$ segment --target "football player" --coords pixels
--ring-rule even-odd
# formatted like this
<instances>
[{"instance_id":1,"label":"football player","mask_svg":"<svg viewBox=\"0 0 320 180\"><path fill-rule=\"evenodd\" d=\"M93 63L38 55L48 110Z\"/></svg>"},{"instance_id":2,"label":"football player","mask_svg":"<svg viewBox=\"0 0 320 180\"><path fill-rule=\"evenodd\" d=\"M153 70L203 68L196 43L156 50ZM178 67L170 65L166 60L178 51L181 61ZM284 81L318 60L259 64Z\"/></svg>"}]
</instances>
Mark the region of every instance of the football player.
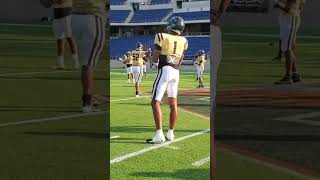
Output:
<instances>
[{"instance_id":1,"label":"football player","mask_svg":"<svg viewBox=\"0 0 320 180\"><path fill-rule=\"evenodd\" d=\"M93 84L94 76L94 71L99 58L100 54L104 47L105 39L106 16L107 4L107 0L73 0L73 5L72 26L73 34L76 41L79 52L79 59L81 67L81 78L83 90L82 101L82 112L93 112L92 103Z\"/></svg>"},{"instance_id":2,"label":"football player","mask_svg":"<svg viewBox=\"0 0 320 180\"><path fill-rule=\"evenodd\" d=\"M305 0L276 0L275 7L280 9L280 32L281 46L281 50L284 54L286 60L285 64L285 68L286 72L284 76L281 80L275 82L275 84L290 84L302 81L297 69L297 59L295 51L296 45L296 37L301 21L301 12L303 11Z\"/></svg>"},{"instance_id":3,"label":"football player","mask_svg":"<svg viewBox=\"0 0 320 180\"><path fill-rule=\"evenodd\" d=\"M184 54L188 47L188 42L186 38L182 36L183 31L185 27L184 20L180 17L176 16L171 18L170 18L167 24L166 33L157 33L154 40L155 50L152 60L154 63L158 62L158 73L155 80L153 84L151 105L153 112L156 128L156 135L152 139L148 139L146 143L153 143L157 144L165 142L167 137L167 140L172 141L174 140L174 129L176 125L177 115L177 100L179 77L179 69L183 60ZM160 105L165 92L167 92L168 99L168 103L170 107L170 123L166 138L163 133L162 126L162 114Z\"/></svg>"},{"instance_id":4,"label":"football player","mask_svg":"<svg viewBox=\"0 0 320 180\"><path fill-rule=\"evenodd\" d=\"M206 59L206 55L204 50L199 50L196 56L195 62L197 69L197 77L198 81L199 85L198 83L198 88L202 88L204 87L203 82L203 77L204 67L207 60Z\"/></svg>"},{"instance_id":5,"label":"football player","mask_svg":"<svg viewBox=\"0 0 320 180\"><path fill-rule=\"evenodd\" d=\"M211 46L212 49L210 50L212 54L211 57L213 57L211 63L211 71L210 75L211 86L213 87L211 95L211 117L211 121L214 121L215 115L216 97L217 77L218 71L222 58L222 40L220 27L220 23L221 17L226 11L226 10L229 6L231 0L213 0L211 4L211 29L210 27L211 33L211 40L213 43ZM214 153L215 151L214 146L211 146L210 151L211 152L210 167L212 169L211 173L211 177L214 178L215 176L215 168L216 166L215 161L215 157ZM210 133L211 144L214 144L214 134ZM211 129L214 128L213 125L215 123L210 123Z\"/></svg>"},{"instance_id":6,"label":"football player","mask_svg":"<svg viewBox=\"0 0 320 180\"><path fill-rule=\"evenodd\" d=\"M128 83L131 83L131 80L135 81L133 79L133 75L132 68L133 60L132 55L130 51L129 50L126 54L126 58L124 62L126 65L126 69L128 81Z\"/></svg>"},{"instance_id":7,"label":"football player","mask_svg":"<svg viewBox=\"0 0 320 180\"><path fill-rule=\"evenodd\" d=\"M136 49L132 51L131 50L132 61L133 59L132 67L132 71L135 83L136 97L139 97L140 95L140 85L143 72L143 63L146 59L145 50L144 52L142 43L138 42L136 45Z\"/></svg>"},{"instance_id":8,"label":"football player","mask_svg":"<svg viewBox=\"0 0 320 180\"><path fill-rule=\"evenodd\" d=\"M52 27L57 44L57 56L56 65L54 68L60 69L64 69L64 40L66 39L69 45L72 54L73 62L74 69L79 69L79 64L78 55L77 55L75 43L72 37L71 22L72 4L72 0L52 0L52 4L54 11L54 17L52 23Z\"/></svg>"}]
</instances>

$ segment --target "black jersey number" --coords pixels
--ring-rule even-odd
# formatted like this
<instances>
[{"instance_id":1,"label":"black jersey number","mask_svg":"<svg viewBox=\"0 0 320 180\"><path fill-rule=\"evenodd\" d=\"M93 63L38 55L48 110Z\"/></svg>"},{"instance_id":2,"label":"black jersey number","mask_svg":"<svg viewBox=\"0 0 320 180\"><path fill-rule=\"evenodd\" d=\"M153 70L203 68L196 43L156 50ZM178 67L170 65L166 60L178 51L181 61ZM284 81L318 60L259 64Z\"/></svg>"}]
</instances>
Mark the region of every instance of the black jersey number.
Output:
<instances>
[{"instance_id":1,"label":"black jersey number","mask_svg":"<svg viewBox=\"0 0 320 180\"><path fill-rule=\"evenodd\" d=\"M176 54L177 45L177 41L174 41L174 45L173 54Z\"/></svg>"},{"instance_id":2,"label":"black jersey number","mask_svg":"<svg viewBox=\"0 0 320 180\"><path fill-rule=\"evenodd\" d=\"M138 61L139 59L139 54L135 54L131 55L133 56L133 61Z\"/></svg>"}]
</instances>

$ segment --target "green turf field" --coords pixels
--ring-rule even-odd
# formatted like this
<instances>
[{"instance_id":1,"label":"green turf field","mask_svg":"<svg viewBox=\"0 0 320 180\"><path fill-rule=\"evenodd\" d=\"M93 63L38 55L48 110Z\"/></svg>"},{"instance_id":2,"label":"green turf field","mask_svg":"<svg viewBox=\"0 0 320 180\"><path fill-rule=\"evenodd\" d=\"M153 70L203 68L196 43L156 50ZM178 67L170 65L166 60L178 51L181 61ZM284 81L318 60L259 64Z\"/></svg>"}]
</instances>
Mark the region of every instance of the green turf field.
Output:
<instances>
[{"instance_id":1,"label":"green turf field","mask_svg":"<svg viewBox=\"0 0 320 180\"><path fill-rule=\"evenodd\" d=\"M133 84L128 84L125 69L111 70L111 163L111 179L205 179L209 179L209 162L205 160L210 156L209 151L210 145L208 128L210 128L209 119L195 111L187 111L183 109L179 109L179 115L175 134L177 142L170 144L164 144L163 147L156 145L148 145L145 140L154 136L155 130L150 103L150 95L153 81L155 77L155 71L149 72L147 78L142 80L142 90L144 93L142 98L135 98L135 92ZM181 75L180 84L180 89L194 89L197 85L193 71L183 71ZM164 131L167 131L169 107L164 103L162 107L164 122ZM179 107L196 100L196 97L181 97ZM207 113L209 109L207 102L203 108ZM203 160L199 165L193 165L195 162ZM209 78L207 73L205 79Z\"/></svg>"},{"instance_id":2,"label":"green turf field","mask_svg":"<svg viewBox=\"0 0 320 180\"><path fill-rule=\"evenodd\" d=\"M252 95L251 99L240 99L234 96L233 106L224 102L228 97L227 90L245 90L251 88L268 88L280 92L298 91L302 89L308 91L309 86L317 88L320 76L319 72L320 40L319 31L306 31L299 34L297 43L298 69L301 73L304 82L299 85L276 87L272 84L281 78L284 72L283 62L271 61L277 52L277 31L273 29L252 29L240 28L236 31L229 29L224 31L223 58L219 71L218 81L218 94L217 117L215 121L215 128L217 143L217 179L234 179L226 175L227 171L237 174L239 178L246 179L309 179L313 177L319 178L320 165L318 152L320 151L318 113L319 107L289 107L291 105L299 105L299 99L295 98L287 99L285 95L279 99L268 99L263 97L270 93ZM277 106L281 101L288 100L288 107L282 106ZM263 106L261 101L274 102L272 106ZM255 166L240 164L247 160L252 162ZM242 97L250 97L250 94L243 93ZM256 103L247 105L249 100Z\"/></svg>"},{"instance_id":3,"label":"green turf field","mask_svg":"<svg viewBox=\"0 0 320 180\"><path fill-rule=\"evenodd\" d=\"M0 25L0 81L1 85L0 104L0 139L1 143L0 166L1 170L0 179L7 180L30 179L36 180L45 179L61 179L65 180L76 179L80 180L89 179L106 179L106 143L107 139L106 130L107 113L105 104L100 113L84 114L80 113L81 101L81 85L79 80L80 71L68 69L61 71L57 71L50 68L55 62L55 44L50 27L10 26ZM100 61L96 75L96 82L95 95L103 96L107 94L106 60L104 55ZM71 58L69 54L66 58L67 68L71 67Z\"/></svg>"}]
</instances>

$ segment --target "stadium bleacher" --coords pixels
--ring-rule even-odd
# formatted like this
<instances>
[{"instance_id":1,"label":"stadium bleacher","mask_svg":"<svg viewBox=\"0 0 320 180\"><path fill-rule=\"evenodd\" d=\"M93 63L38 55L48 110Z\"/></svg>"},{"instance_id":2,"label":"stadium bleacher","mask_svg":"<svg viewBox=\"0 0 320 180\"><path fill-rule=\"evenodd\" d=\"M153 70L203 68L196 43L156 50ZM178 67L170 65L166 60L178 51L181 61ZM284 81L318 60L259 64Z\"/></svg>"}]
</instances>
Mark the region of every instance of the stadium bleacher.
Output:
<instances>
[{"instance_id":1,"label":"stadium bleacher","mask_svg":"<svg viewBox=\"0 0 320 180\"><path fill-rule=\"evenodd\" d=\"M172 13L172 9L157 9L155 10L139 10L135 11L135 12L130 22L133 23L150 22L161 22L171 11Z\"/></svg>"},{"instance_id":2,"label":"stadium bleacher","mask_svg":"<svg viewBox=\"0 0 320 180\"><path fill-rule=\"evenodd\" d=\"M126 52L135 48L137 42L141 42L145 47L146 48L150 47L152 49L154 48L153 41L154 36L133 36L135 37L117 38L111 39L110 44L112 44L112 46L110 46L110 53L111 59L115 59L126 53ZM209 53L210 49L210 40L209 36L191 36L187 37L189 43L189 47L187 51L186 50L185 58L188 59L192 59L197 52L198 50L202 49Z\"/></svg>"},{"instance_id":3,"label":"stadium bleacher","mask_svg":"<svg viewBox=\"0 0 320 180\"><path fill-rule=\"evenodd\" d=\"M150 4L153 4L151 5L156 4L166 4L172 1L170 0L151 0Z\"/></svg>"},{"instance_id":4,"label":"stadium bleacher","mask_svg":"<svg viewBox=\"0 0 320 180\"><path fill-rule=\"evenodd\" d=\"M118 23L125 22L125 21L128 16L130 12L130 10L111 10L110 13L111 22L114 23Z\"/></svg>"},{"instance_id":5,"label":"stadium bleacher","mask_svg":"<svg viewBox=\"0 0 320 180\"><path fill-rule=\"evenodd\" d=\"M110 0L110 4L113 5L122 5L128 0Z\"/></svg>"},{"instance_id":6,"label":"stadium bleacher","mask_svg":"<svg viewBox=\"0 0 320 180\"><path fill-rule=\"evenodd\" d=\"M175 13L171 16L178 16L182 17L185 21L196 20L205 20L210 18L209 15L210 17L210 12L208 11L197 11L195 12L187 12L179 13Z\"/></svg>"}]
</instances>

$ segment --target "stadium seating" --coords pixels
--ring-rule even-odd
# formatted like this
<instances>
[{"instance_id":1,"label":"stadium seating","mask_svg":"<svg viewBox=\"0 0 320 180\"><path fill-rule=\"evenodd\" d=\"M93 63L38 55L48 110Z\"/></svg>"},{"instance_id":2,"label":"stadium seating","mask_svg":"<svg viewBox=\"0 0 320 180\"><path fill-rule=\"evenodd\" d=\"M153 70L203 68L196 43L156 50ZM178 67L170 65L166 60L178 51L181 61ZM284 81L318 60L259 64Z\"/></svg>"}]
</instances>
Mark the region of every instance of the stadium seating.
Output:
<instances>
[{"instance_id":1,"label":"stadium seating","mask_svg":"<svg viewBox=\"0 0 320 180\"><path fill-rule=\"evenodd\" d=\"M150 4L167 4L168 3L172 1L170 0L151 0Z\"/></svg>"},{"instance_id":2,"label":"stadium seating","mask_svg":"<svg viewBox=\"0 0 320 180\"><path fill-rule=\"evenodd\" d=\"M123 54L128 51L134 49L137 42L142 42L140 43L144 44L145 48L149 47L153 49L154 48L153 43L153 36L134 36L136 37L125 38L121 38L111 39L110 44L112 44L112 46L110 46L110 53L111 59L115 59ZM189 47L185 55L186 59L190 59L193 58L197 51L201 49L205 50L207 52L211 51L210 50L210 40L209 36L189 36L191 37L187 37L189 43Z\"/></svg>"},{"instance_id":3,"label":"stadium seating","mask_svg":"<svg viewBox=\"0 0 320 180\"><path fill-rule=\"evenodd\" d=\"M198 11L196 12L189 12L179 13L175 13L171 16L178 16L182 17L185 21L196 20L206 20L210 18L209 15L210 17L210 12L208 11Z\"/></svg>"},{"instance_id":4,"label":"stadium seating","mask_svg":"<svg viewBox=\"0 0 320 180\"><path fill-rule=\"evenodd\" d=\"M128 16L130 12L130 10L111 10L110 12L111 22L114 23L118 23L125 22L125 21Z\"/></svg>"},{"instance_id":5,"label":"stadium seating","mask_svg":"<svg viewBox=\"0 0 320 180\"><path fill-rule=\"evenodd\" d=\"M110 3L112 5L122 5L128 0L111 0Z\"/></svg>"},{"instance_id":6,"label":"stadium seating","mask_svg":"<svg viewBox=\"0 0 320 180\"><path fill-rule=\"evenodd\" d=\"M172 13L172 9L157 9L155 10L141 10L135 11L135 12L130 22L132 23L149 22L161 22L171 11Z\"/></svg>"}]
</instances>

